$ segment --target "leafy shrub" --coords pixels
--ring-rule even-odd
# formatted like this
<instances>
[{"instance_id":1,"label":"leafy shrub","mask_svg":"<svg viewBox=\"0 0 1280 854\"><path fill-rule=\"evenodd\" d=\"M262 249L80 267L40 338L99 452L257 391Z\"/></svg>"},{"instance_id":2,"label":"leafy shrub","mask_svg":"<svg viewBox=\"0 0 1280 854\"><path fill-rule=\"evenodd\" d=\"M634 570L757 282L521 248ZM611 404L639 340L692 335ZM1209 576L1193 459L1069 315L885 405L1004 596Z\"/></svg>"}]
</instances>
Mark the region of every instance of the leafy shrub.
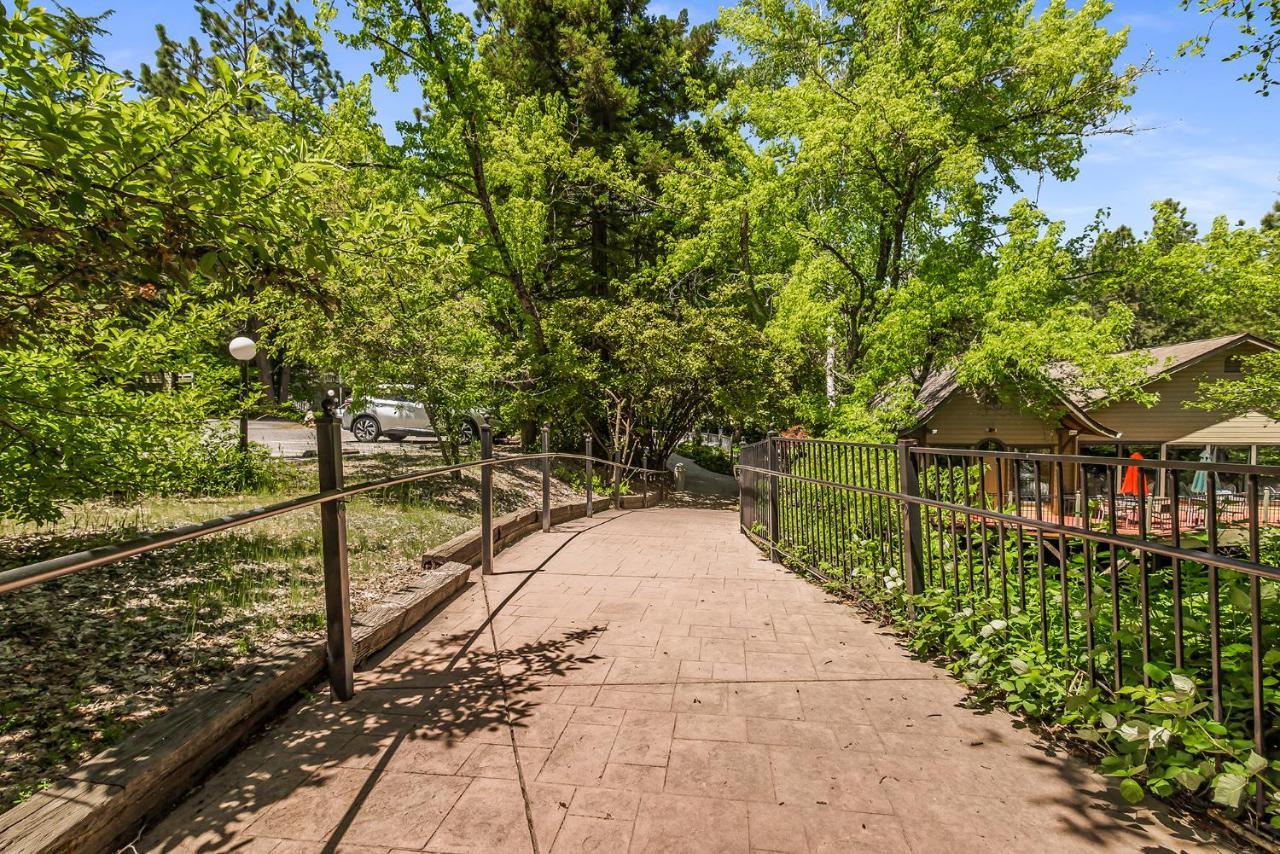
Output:
<instances>
[{"instance_id":1,"label":"leafy shrub","mask_svg":"<svg viewBox=\"0 0 1280 854\"><path fill-rule=\"evenodd\" d=\"M1264 821L1280 828L1280 761L1269 762L1255 748L1249 580L1242 573L1220 572L1219 604L1221 720L1214 720L1211 685L1207 567L1187 561L1181 563L1183 666L1174 667L1172 567L1123 549L1092 547L1087 561L1078 541L1070 544L1065 575L1069 633L1064 632L1060 567L1043 560L1030 534L1025 540L961 519L955 529L933 517L924 530L926 593L909 598L896 559L880 539L849 526L840 529L842 566L831 566L803 544L784 543L796 564L821 570L835 588L853 592L907 635L907 645L920 656L939 661L968 685L978 703L995 703L1083 740L1097 756L1101 773L1117 779L1122 796L1136 803L1148 792L1164 797L1190 795L1247 817L1262 807ZM1280 716L1280 583L1260 581L1264 754L1276 753L1278 732L1269 724ZM1144 626L1141 592L1144 571L1149 605L1146 627L1151 633L1151 661L1144 666L1140 652ZM1273 563L1280 536L1270 531L1263 538L1263 561ZM1086 647L1085 626L1093 624L1093 648ZM819 511L828 522L840 518L829 509ZM1110 603L1119 609L1113 628ZM1120 688L1111 690L1117 666Z\"/></svg>"},{"instance_id":2,"label":"leafy shrub","mask_svg":"<svg viewBox=\"0 0 1280 854\"><path fill-rule=\"evenodd\" d=\"M563 466L555 466L554 475L576 491L585 494L585 472L582 468ZM592 477L592 490L595 497L611 495L613 488L608 466L593 466ZM629 481L624 479L620 485L620 494L629 495L632 491Z\"/></svg>"},{"instance_id":3,"label":"leafy shrub","mask_svg":"<svg viewBox=\"0 0 1280 854\"><path fill-rule=\"evenodd\" d=\"M172 457L163 481L157 484L159 494L183 494L197 496L218 496L242 493L275 492L292 485L315 487L313 483L300 484L298 470L283 460L272 456L268 449L252 443L246 451L239 448L238 437L223 433L199 437Z\"/></svg>"},{"instance_id":4,"label":"leafy shrub","mask_svg":"<svg viewBox=\"0 0 1280 854\"><path fill-rule=\"evenodd\" d=\"M676 453L692 460L703 468L716 473L728 475L733 475L733 465L729 455L719 448L698 444L685 442L677 446Z\"/></svg>"},{"instance_id":5,"label":"leafy shrub","mask_svg":"<svg viewBox=\"0 0 1280 854\"><path fill-rule=\"evenodd\" d=\"M1087 682L1077 660L1064 661L1061 655L1042 646L1040 618L1036 612L1013 605L1007 620L989 603L946 589L936 589L916 598L916 619L910 620L895 607L896 625L909 634L908 646L922 656L940 659L969 686L979 700L999 702L1013 711L1048 724L1062 724L1099 751L1101 773L1118 779L1121 793L1130 802L1139 802L1147 790L1165 798L1181 792L1206 796L1229 810L1251 809L1251 796L1261 787L1272 824L1280 827L1273 771L1280 769L1255 753L1249 733L1251 724L1239 711L1248 705L1248 649L1223 649L1224 704L1232 711L1223 723L1215 722L1191 668L1172 670L1153 662L1142 668L1151 686L1141 685L1141 677L1113 692ZM1275 707L1275 677L1264 679L1267 706ZM1267 654L1268 667L1274 669L1276 656ZM1135 615L1126 612L1122 625ZM1107 663L1095 649L1095 659Z\"/></svg>"}]
</instances>

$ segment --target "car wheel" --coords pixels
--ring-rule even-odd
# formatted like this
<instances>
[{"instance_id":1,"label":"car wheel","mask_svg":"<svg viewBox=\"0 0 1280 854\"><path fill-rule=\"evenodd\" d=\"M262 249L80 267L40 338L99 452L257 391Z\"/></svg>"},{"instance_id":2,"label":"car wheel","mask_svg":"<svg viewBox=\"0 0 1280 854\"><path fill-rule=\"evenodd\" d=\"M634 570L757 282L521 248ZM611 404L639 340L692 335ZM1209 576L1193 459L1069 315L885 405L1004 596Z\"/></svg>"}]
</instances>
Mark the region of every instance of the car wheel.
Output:
<instances>
[{"instance_id":1,"label":"car wheel","mask_svg":"<svg viewBox=\"0 0 1280 854\"><path fill-rule=\"evenodd\" d=\"M368 415L361 415L354 419L351 426L351 432L356 441L363 442L372 442L376 441L381 432L380 427L376 419Z\"/></svg>"},{"instance_id":2,"label":"car wheel","mask_svg":"<svg viewBox=\"0 0 1280 854\"><path fill-rule=\"evenodd\" d=\"M459 443L464 446L469 445L476 439L478 430L473 421L465 420L459 429Z\"/></svg>"}]
</instances>

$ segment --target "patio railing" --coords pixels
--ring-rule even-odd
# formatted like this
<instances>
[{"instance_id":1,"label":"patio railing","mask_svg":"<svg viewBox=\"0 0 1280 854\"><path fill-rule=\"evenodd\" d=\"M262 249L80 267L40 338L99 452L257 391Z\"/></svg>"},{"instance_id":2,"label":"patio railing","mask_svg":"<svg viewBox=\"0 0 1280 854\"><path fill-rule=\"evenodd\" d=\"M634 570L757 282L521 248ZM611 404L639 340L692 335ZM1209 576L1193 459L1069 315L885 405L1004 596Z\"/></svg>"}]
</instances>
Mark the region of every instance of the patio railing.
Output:
<instances>
[{"instance_id":1,"label":"patio railing","mask_svg":"<svg viewBox=\"0 0 1280 854\"><path fill-rule=\"evenodd\" d=\"M738 470L742 528L773 555L846 588L875 585L879 594L899 594L909 621L918 596L946 589L958 605L1007 619L1011 613L1030 614L1046 656L1074 671L1081 681L1113 693L1126 685L1152 685L1152 672L1179 671L1207 686L1212 718L1251 738L1255 752L1270 759L1280 753L1280 653L1272 653L1280 636L1280 499L1274 494L1280 467L919 447L909 440L893 445L771 437L743 449ZM1262 814L1262 786L1258 787L1257 814Z\"/></svg>"}]
</instances>

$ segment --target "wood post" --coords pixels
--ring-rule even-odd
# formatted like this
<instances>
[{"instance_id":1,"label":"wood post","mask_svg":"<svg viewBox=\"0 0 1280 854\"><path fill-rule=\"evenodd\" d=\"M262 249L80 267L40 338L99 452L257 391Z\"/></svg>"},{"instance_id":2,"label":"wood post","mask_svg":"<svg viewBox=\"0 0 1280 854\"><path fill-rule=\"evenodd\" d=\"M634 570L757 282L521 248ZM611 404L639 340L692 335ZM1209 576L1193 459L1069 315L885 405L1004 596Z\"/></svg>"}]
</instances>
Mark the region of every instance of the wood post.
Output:
<instances>
[{"instance_id":1,"label":"wood post","mask_svg":"<svg viewBox=\"0 0 1280 854\"><path fill-rule=\"evenodd\" d=\"M898 460L902 510L902 525L904 553L904 579L908 596L915 596L924 592L925 586L922 556L923 552L920 505L907 499L920 496L918 473L911 449L916 443L911 439L900 439L898 443ZM909 613L914 616L914 605L908 600Z\"/></svg>"},{"instance_id":2,"label":"wood post","mask_svg":"<svg viewBox=\"0 0 1280 854\"><path fill-rule=\"evenodd\" d=\"M613 509L620 510L622 506L621 495L621 452L615 449L613 453Z\"/></svg>"},{"instance_id":3,"label":"wood post","mask_svg":"<svg viewBox=\"0 0 1280 854\"><path fill-rule=\"evenodd\" d=\"M492 463L481 466L481 488L480 492L481 516L481 570L483 575L493 574L493 533L492 516L493 510L492 491ZM487 461L493 459L491 428L487 422L480 426L481 459Z\"/></svg>"},{"instance_id":4,"label":"wood post","mask_svg":"<svg viewBox=\"0 0 1280 854\"><path fill-rule=\"evenodd\" d=\"M542 496L541 519L542 531L545 533L551 531L550 490L551 460L550 455L550 433L549 426L544 424L541 429L541 450L543 455L542 466Z\"/></svg>"},{"instance_id":5,"label":"wood post","mask_svg":"<svg viewBox=\"0 0 1280 854\"><path fill-rule=\"evenodd\" d=\"M585 476L586 510L586 517L590 519L593 515L593 472L592 439L590 433L584 433Z\"/></svg>"},{"instance_id":6,"label":"wood post","mask_svg":"<svg viewBox=\"0 0 1280 854\"><path fill-rule=\"evenodd\" d=\"M332 699L339 701L350 700L354 694L352 626L351 621L345 511L344 501L336 500L320 504L320 512L326 621L328 674ZM341 422L326 405L321 416L316 420L320 492L343 488L343 468L341 452Z\"/></svg>"},{"instance_id":7,"label":"wood post","mask_svg":"<svg viewBox=\"0 0 1280 854\"><path fill-rule=\"evenodd\" d=\"M642 470L641 474L642 494L642 507L647 507L648 479L648 450L643 451L642 460Z\"/></svg>"}]
</instances>

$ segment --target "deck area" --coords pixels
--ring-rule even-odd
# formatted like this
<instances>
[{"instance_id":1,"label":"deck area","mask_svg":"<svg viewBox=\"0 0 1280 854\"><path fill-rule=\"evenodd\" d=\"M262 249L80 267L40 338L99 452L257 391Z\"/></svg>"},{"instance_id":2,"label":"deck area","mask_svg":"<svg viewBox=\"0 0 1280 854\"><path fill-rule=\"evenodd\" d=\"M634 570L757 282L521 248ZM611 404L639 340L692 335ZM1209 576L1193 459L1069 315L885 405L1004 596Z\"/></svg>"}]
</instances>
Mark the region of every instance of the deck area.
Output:
<instances>
[{"instance_id":1,"label":"deck area","mask_svg":"<svg viewBox=\"0 0 1280 854\"><path fill-rule=\"evenodd\" d=\"M1124 536L1172 543L1176 521L1177 535L1191 548L1201 547L1208 541L1209 529L1204 501L1180 503L1176 519L1172 513L1168 499L1154 498L1143 504L1135 499L1117 501L1114 517L1115 533ZM1239 545L1247 540L1250 518L1243 498L1224 499L1217 509L1217 543L1223 545ZM1069 527L1108 531L1112 522L1110 510L1104 502L1094 502L1084 518L1079 514L1074 498L1069 498L1061 524ZM1025 519L1029 528L1036 521L1059 525L1058 510L1048 501L1042 501L1038 508L1034 500L1022 500L1005 511ZM998 527L1001 523L991 518L958 510L941 510L942 527L963 527L967 516L973 526ZM1280 527L1280 503L1269 503L1259 505L1258 524L1260 528ZM937 520L939 511L932 508L929 513L933 520ZM994 500L983 509L999 510ZM1009 528L1016 528L1017 522L1002 523Z\"/></svg>"},{"instance_id":2,"label":"deck area","mask_svg":"<svg viewBox=\"0 0 1280 854\"><path fill-rule=\"evenodd\" d=\"M319 697L301 702L139 839L136 850L520 852L817 852L1166 851L1213 850L1221 844L1155 805L1130 807L1084 763L1038 745L1035 736L1003 712L980 713L962 707L963 687L935 666L911 659L888 634L806 581L764 560L739 531L736 513L716 510L658 509L607 513L530 537L496 558L494 576L473 575L469 586L357 678L357 698L342 706Z\"/></svg>"}]
</instances>

